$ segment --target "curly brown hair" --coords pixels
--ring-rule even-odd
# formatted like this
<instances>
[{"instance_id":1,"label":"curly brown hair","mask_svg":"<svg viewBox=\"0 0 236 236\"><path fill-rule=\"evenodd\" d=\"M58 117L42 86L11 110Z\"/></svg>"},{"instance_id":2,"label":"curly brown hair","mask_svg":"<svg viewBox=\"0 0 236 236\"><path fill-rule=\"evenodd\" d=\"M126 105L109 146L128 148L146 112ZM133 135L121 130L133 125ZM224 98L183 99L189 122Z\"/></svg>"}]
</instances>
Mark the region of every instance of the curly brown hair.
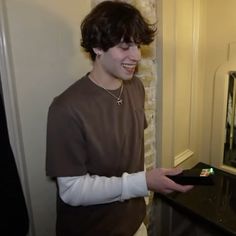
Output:
<instances>
[{"instance_id":1,"label":"curly brown hair","mask_svg":"<svg viewBox=\"0 0 236 236\"><path fill-rule=\"evenodd\" d=\"M85 50L86 52L90 53L91 58L94 62L96 55L93 50L93 48L99 48L105 51L121 42L121 40L128 43L132 41L139 45L148 45L153 41L155 36L156 30L155 24L149 24L143 17L138 9L128 3L115 1L104 1L97 5L84 19L81 24L81 35L82 33L81 45Z\"/></svg>"}]
</instances>

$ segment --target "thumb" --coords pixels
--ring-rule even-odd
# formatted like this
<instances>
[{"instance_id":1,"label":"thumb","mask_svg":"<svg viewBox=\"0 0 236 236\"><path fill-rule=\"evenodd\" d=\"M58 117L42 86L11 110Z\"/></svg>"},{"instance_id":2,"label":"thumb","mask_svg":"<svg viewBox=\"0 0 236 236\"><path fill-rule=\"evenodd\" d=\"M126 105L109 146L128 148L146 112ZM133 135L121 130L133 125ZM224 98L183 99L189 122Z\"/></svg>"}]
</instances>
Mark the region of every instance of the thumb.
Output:
<instances>
[{"instance_id":1,"label":"thumb","mask_svg":"<svg viewBox=\"0 0 236 236\"><path fill-rule=\"evenodd\" d=\"M179 174L184 170L180 168L168 168L170 169L165 169L165 173L163 174L168 175L175 175Z\"/></svg>"}]
</instances>

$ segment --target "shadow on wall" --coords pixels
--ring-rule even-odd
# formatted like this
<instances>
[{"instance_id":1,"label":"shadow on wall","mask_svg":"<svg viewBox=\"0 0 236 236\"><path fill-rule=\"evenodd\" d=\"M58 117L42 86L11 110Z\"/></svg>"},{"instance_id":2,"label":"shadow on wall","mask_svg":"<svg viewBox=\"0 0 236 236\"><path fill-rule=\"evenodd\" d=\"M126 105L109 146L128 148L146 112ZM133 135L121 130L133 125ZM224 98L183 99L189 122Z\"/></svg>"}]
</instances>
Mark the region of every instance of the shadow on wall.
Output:
<instances>
[{"instance_id":1,"label":"shadow on wall","mask_svg":"<svg viewBox=\"0 0 236 236\"><path fill-rule=\"evenodd\" d=\"M45 154L46 132L47 113L49 105L55 97L76 80L80 77L81 72L78 66L81 62L81 58L85 55L81 55L79 21L76 15L71 16L70 12L79 11L81 2L74 1L74 5L69 5L64 1L43 1L40 5L29 0L22 1L6 1L7 14L11 51L12 64L14 65L13 91L16 99L19 113L17 119L20 125L17 129L23 139L22 153L25 153L20 162L25 164L25 168L19 171L20 176L24 176L24 186L26 186L26 200L29 209L31 204L32 208L29 212L31 227L34 235L54 235L55 221L55 203L56 199L55 194L56 189L54 184L45 175Z\"/></svg>"}]
</instances>

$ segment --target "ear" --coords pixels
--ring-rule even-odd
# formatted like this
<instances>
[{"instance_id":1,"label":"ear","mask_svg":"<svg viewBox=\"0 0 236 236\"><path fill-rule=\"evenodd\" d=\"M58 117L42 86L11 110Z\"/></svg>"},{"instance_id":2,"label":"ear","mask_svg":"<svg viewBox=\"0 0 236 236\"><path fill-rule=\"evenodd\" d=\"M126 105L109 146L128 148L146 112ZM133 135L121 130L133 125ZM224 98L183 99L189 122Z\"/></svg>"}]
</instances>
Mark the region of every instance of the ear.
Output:
<instances>
[{"instance_id":1,"label":"ear","mask_svg":"<svg viewBox=\"0 0 236 236\"><path fill-rule=\"evenodd\" d=\"M99 48L93 48L94 53L98 56L101 56L103 52L103 50Z\"/></svg>"}]
</instances>

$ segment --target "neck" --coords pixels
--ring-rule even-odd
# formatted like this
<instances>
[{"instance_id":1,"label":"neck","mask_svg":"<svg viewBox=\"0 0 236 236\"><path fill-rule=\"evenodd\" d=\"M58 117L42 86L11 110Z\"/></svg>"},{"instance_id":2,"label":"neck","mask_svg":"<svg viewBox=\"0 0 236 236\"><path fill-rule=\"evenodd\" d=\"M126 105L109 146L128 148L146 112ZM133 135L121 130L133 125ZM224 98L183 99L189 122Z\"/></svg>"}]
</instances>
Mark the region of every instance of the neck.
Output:
<instances>
[{"instance_id":1,"label":"neck","mask_svg":"<svg viewBox=\"0 0 236 236\"><path fill-rule=\"evenodd\" d=\"M90 80L99 86L106 89L111 90L115 90L121 87L123 81L121 79L110 77L106 74L102 73L98 73L100 72L94 69L89 73L89 76Z\"/></svg>"}]
</instances>

